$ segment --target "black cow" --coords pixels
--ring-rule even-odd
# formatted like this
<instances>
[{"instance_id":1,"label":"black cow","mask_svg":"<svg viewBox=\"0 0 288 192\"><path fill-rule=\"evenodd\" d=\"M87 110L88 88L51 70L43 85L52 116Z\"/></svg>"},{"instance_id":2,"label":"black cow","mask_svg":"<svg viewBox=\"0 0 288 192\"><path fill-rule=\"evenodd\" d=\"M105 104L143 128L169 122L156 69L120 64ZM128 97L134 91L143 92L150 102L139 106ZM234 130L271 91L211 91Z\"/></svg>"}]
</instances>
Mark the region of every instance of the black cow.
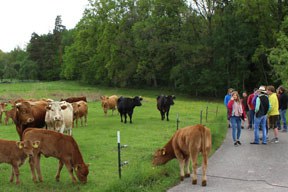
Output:
<instances>
[{"instance_id":1,"label":"black cow","mask_svg":"<svg viewBox=\"0 0 288 192\"><path fill-rule=\"evenodd\" d=\"M177 98L173 95L170 95L166 96L162 95L157 97L157 107L160 112L161 115L161 119L164 120L165 118L165 114L166 112L167 121L169 121L169 116L168 118L169 114L170 106L175 104L173 100Z\"/></svg>"},{"instance_id":2,"label":"black cow","mask_svg":"<svg viewBox=\"0 0 288 192\"><path fill-rule=\"evenodd\" d=\"M130 119L130 123L132 123L132 117L133 111L135 107L135 106L139 106L143 105L141 103L142 98L140 96L136 96L133 98L125 98L121 96L118 100L117 103L117 108L120 114L121 118L121 122L123 122L122 115L124 115L125 119L124 123L128 122L127 121L127 114L128 114Z\"/></svg>"}]
</instances>

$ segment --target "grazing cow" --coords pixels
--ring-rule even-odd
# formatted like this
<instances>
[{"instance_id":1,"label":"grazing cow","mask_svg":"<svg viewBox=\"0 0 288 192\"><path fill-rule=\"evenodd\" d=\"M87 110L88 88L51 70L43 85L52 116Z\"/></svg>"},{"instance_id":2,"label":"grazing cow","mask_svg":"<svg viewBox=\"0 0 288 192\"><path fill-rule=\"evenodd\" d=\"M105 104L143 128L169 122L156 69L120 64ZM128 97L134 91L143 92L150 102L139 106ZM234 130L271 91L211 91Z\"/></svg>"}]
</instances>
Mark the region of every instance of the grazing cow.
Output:
<instances>
[{"instance_id":1,"label":"grazing cow","mask_svg":"<svg viewBox=\"0 0 288 192\"><path fill-rule=\"evenodd\" d=\"M179 161L180 169L180 176L181 182L184 178L184 166L186 166L186 177L190 177L190 167L189 169L190 162L190 158L192 158L193 171L192 184L197 184L197 177L196 173L197 169L197 161L198 153L201 152L203 157L202 166L202 186L206 186L207 182L206 173L208 157L211 147L212 143L210 130L206 127L199 124L194 126L189 126L178 130L169 141L163 148L156 151L154 155L153 162L151 162L155 165L159 165L164 164L171 160L175 158Z\"/></svg>"},{"instance_id":2,"label":"grazing cow","mask_svg":"<svg viewBox=\"0 0 288 192\"><path fill-rule=\"evenodd\" d=\"M35 173L35 168L37 171L38 179L41 183L43 180L40 167L40 159L42 153L46 157L53 157L59 159L59 165L56 176L56 181L59 181L60 177L60 173L64 165L65 165L71 177L73 182L76 183L76 179L73 173L75 171L77 177L80 182L85 183L87 182L87 177L89 172L88 165L84 163L82 155L76 142L72 136L65 135L54 131L42 129L33 128L29 128L24 131L23 136L24 141L28 140L33 141L40 141L40 144L37 149L34 150L34 156L29 160L33 181L35 182L37 181Z\"/></svg>"},{"instance_id":3,"label":"grazing cow","mask_svg":"<svg viewBox=\"0 0 288 192\"><path fill-rule=\"evenodd\" d=\"M136 96L133 98L125 98L121 96L118 100L117 103L117 107L120 114L121 120L122 123L123 121L122 117L123 115L125 119L124 123L128 122L127 121L127 114L128 114L130 119L130 123L132 123L132 119L133 111L135 107L136 106L140 106L142 105L141 102L143 100L140 96Z\"/></svg>"},{"instance_id":4,"label":"grazing cow","mask_svg":"<svg viewBox=\"0 0 288 192\"><path fill-rule=\"evenodd\" d=\"M165 118L165 112L166 114L167 121L169 121L169 116L170 106L175 104L173 100L177 98L173 95L170 95L166 96L162 95L157 97L157 108L160 112L161 115L161 119L164 120Z\"/></svg>"},{"instance_id":5,"label":"grazing cow","mask_svg":"<svg viewBox=\"0 0 288 192\"><path fill-rule=\"evenodd\" d=\"M5 111L5 109L7 105L8 104L4 102L0 102L0 123L2 123L2 116Z\"/></svg>"},{"instance_id":6,"label":"grazing cow","mask_svg":"<svg viewBox=\"0 0 288 192\"><path fill-rule=\"evenodd\" d=\"M64 99L59 100L61 101L65 101L71 103L80 101L84 101L87 102L87 98L84 96L80 96L82 97L71 97Z\"/></svg>"},{"instance_id":7,"label":"grazing cow","mask_svg":"<svg viewBox=\"0 0 288 192\"><path fill-rule=\"evenodd\" d=\"M8 124L10 117L14 123L16 120L16 109L14 106L13 108L7 111L4 111L5 115L4 122L5 125L9 125Z\"/></svg>"},{"instance_id":8,"label":"grazing cow","mask_svg":"<svg viewBox=\"0 0 288 192\"><path fill-rule=\"evenodd\" d=\"M87 122L88 108L87 103L84 101L80 101L72 103L73 109L73 125L75 120L76 122L76 127L78 127L78 119L80 119L81 121L81 126L83 126L83 120L82 118L84 117L85 122L85 126L87 126Z\"/></svg>"},{"instance_id":9,"label":"grazing cow","mask_svg":"<svg viewBox=\"0 0 288 192\"><path fill-rule=\"evenodd\" d=\"M113 113L117 106L118 96L114 95L113 95L109 97L103 96L100 97L102 104L102 106L105 116L107 115L107 112L110 108L112 111L112 116L113 114Z\"/></svg>"},{"instance_id":10,"label":"grazing cow","mask_svg":"<svg viewBox=\"0 0 288 192\"><path fill-rule=\"evenodd\" d=\"M46 108L48 104L48 101L44 101L40 100L42 101L25 101L16 103L16 114L15 119L16 129L19 135L21 141L22 139L22 134L24 130L28 127L32 127L43 128L45 125L45 120Z\"/></svg>"},{"instance_id":11,"label":"grazing cow","mask_svg":"<svg viewBox=\"0 0 288 192\"><path fill-rule=\"evenodd\" d=\"M54 102L49 102L47 107L46 108L45 123L46 121L47 129L48 129L56 131L62 133L65 131L66 131L68 135L72 135L73 119L73 109L72 104L69 103L65 101L57 102L59 101L52 101Z\"/></svg>"},{"instance_id":12,"label":"grazing cow","mask_svg":"<svg viewBox=\"0 0 288 192\"><path fill-rule=\"evenodd\" d=\"M36 148L39 143L40 142L36 141L32 144L31 141L13 141L0 139L0 163L7 163L11 165L12 167L12 173L10 178L10 182L14 182L14 176L16 176L16 184L20 184L19 175L19 168L25 161L28 155L29 156L33 156L33 148Z\"/></svg>"}]
</instances>

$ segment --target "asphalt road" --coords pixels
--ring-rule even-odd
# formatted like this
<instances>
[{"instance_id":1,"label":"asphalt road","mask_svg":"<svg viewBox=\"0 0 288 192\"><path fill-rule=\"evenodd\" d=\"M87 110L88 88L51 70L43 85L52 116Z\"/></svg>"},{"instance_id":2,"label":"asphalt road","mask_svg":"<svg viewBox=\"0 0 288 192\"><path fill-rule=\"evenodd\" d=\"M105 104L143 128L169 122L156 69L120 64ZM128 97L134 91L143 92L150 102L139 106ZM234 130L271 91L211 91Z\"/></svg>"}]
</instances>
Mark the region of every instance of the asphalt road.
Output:
<instances>
[{"instance_id":1,"label":"asphalt road","mask_svg":"<svg viewBox=\"0 0 288 192\"><path fill-rule=\"evenodd\" d=\"M240 140L243 144L241 146L235 147L232 140L232 130L229 128L226 138L221 147L208 159L207 180L207 187L201 187L201 175L202 169L200 166L197 171L198 177L198 185L191 185L191 177L186 179L178 185L168 190L168 192L211 192L209 191L218 192L278 192L288 192L288 133L279 132L279 144L269 143L266 145L258 144L260 145L251 145L250 142L253 141L254 135L253 131L242 128L242 132ZM273 137L271 128L269 131L269 139Z\"/></svg>"}]
</instances>

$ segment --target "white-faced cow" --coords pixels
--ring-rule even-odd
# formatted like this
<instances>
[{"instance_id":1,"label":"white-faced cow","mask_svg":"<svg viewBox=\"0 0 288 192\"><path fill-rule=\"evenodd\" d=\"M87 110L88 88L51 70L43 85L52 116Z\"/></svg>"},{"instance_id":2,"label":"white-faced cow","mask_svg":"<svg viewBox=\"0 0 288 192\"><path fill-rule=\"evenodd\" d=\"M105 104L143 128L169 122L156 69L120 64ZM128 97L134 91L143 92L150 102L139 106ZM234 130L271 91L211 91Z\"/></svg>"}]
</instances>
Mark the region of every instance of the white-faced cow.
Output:
<instances>
[{"instance_id":1,"label":"white-faced cow","mask_svg":"<svg viewBox=\"0 0 288 192\"><path fill-rule=\"evenodd\" d=\"M154 155L153 161L153 165L162 165L175 158L179 161L180 169L180 177L181 181L184 180L184 169L186 165L186 172L185 176L190 178L190 158L192 159L193 171L192 184L197 184L197 173L196 175L197 167L197 161L198 153L202 153L203 158L202 165L202 186L206 186L207 182L206 174L208 159L209 151L210 153L212 143L210 129L202 125L198 124L198 125L186 127L178 130L169 141L163 148L157 150Z\"/></svg>"},{"instance_id":2,"label":"white-faced cow","mask_svg":"<svg viewBox=\"0 0 288 192\"><path fill-rule=\"evenodd\" d=\"M177 98L173 95L163 96L165 95L161 95L157 97L157 108L160 112L161 116L161 119L164 120L165 118L165 112L166 114L166 118L168 122L169 120L169 116L170 106L175 104L173 100Z\"/></svg>"},{"instance_id":3,"label":"white-faced cow","mask_svg":"<svg viewBox=\"0 0 288 192\"><path fill-rule=\"evenodd\" d=\"M123 121L122 117L123 115L125 119L124 122L125 124L127 121L127 113L130 119L130 123L132 123L132 119L133 111L135 107L136 106L140 106L142 105L141 102L143 99L139 96L135 96L134 98L130 98L120 97L117 102L117 107L120 114L121 120L122 123Z\"/></svg>"},{"instance_id":4,"label":"white-faced cow","mask_svg":"<svg viewBox=\"0 0 288 192\"><path fill-rule=\"evenodd\" d=\"M46 108L46 113L45 120L47 127L47 129L53 130L62 133L67 132L68 135L72 135L73 119L73 109L72 104L65 101L57 102L59 101L52 101L54 102L49 102L47 107Z\"/></svg>"},{"instance_id":5,"label":"white-faced cow","mask_svg":"<svg viewBox=\"0 0 288 192\"><path fill-rule=\"evenodd\" d=\"M34 149L33 153L34 153L33 157L29 160L33 181L36 182L35 168L37 171L38 179L41 183L43 180L42 175L40 167L40 162L41 154L47 157L53 157L59 159L59 165L56 176L56 181L59 181L60 177L60 173L64 165L65 165L72 179L73 183L76 183L77 181L73 173L74 171L77 177L80 182L85 183L87 182L87 177L89 173L88 166L89 165L85 164L81 153L79 149L78 145L72 136L65 135L54 131L42 129L33 128L29 128L24 131L23 136L23 140L25 141L29 140L33 142L36 141L41 141L37 149Z\"/></svg>"},{"instance_id":6,"label":"white-faced cow","mask_svg":"<svg viewBox=\"0 0 288 192\"><path fill-rule=\"evenodd\" d=\"M22 139L22 134L24 130L28 127L34 127L41 128L45 127L45 120L46 108L49 102L42 100L39 101L24 101L16 103L16 112L15 119L16 129L19 135L21 141Z\"/></svg>"},{"instance_id":7,"label":"white-faced cow","mask_svg":"<svg viewBox=\"0 0 288 192\"><path fill-rule=\"evenodd\" d=\"M14 178L16 175L16 184L20 184L19 175L19 168L25 161L27 157L28 156L32 157L33 155L33 148L37 148L37 145L40 143L37 141L32 143L31 141L13 141L0 139L0 163L7 163L11 165L12 167L12 173L10 178L10 182L14 182Z\"/></svg>"}]
</instances>

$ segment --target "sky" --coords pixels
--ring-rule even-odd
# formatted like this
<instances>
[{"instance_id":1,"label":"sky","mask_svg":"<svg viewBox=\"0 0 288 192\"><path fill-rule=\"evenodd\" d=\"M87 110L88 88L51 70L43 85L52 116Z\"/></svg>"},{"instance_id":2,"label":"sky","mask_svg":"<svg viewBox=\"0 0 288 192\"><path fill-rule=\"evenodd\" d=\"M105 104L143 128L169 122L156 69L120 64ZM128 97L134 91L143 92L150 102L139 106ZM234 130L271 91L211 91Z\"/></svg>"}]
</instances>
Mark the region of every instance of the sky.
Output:
<instances>
[{"instance_id":1,"label":"sky","mask_svg":"<svg viewBox=\"0 0 288 192\"><path fill-rule=\"evenodd\" d=\"M79 22L88 3L88 0L0 0L0 22L1 26L0 31L0 49L4 52L9 52L18 46L23 49L24 49L29 42L33 31L39 35L46 34L53 31L57 15L61 15L62 20L62 24L68 29L74 28L78 22Z\"/></svg>"}]
</instances>

